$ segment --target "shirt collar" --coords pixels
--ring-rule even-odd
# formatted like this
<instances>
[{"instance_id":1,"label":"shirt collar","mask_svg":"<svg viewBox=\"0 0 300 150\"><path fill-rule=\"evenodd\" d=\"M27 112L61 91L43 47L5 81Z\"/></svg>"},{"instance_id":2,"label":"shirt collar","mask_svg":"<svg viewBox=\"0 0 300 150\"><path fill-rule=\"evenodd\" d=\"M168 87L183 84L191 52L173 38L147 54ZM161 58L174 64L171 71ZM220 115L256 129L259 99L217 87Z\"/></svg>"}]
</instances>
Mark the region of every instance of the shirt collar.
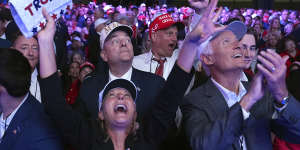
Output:
<instances>
[{"instance_id":1,"label":"shirt collar","mask_svg":"<svg viewBox=\"0 0 300 150\"><path fill-rule=\"evenodd\" d=\"M152 54L152 49L150 49L148 53L146 53L145 63L150 63L154 57L153 52ZM165 58L162 57L161 59L166 59L166 62L170 61L170 59L174 56L174 52L178 49L174 49L173 53L171 57L163 57Z\"/></svg>"},{"instance_id":2,"label":"shirt collar","mask_svg":"<svg viewBox=\"0 0 300 150\"><path fill-rule=\"evenodd\" d=\"M130 67L130 68L123 76L119 77L114 76L111 72L109 69L109 81L112 81L118 79L122 79L131 80L132 71L132 67Z\"/></svg>"},{"instance_id":3,"label":"shirt collar","mask_svg":"<svg viewBox=\"0 0 300 150\"><path fill-rule=\"evenodd\" d=\"M239 85L239 92L237 95L236 93L229 90L224 87L212 78L211 79L212 81L216 86L222 94L224 97L228 106L230 107L235 104L235 103L240 101L240 100L246 93L247 92L245 88L241 82L240 80Z\"/></svg>"},{"instance_id":4,"label":"shirt collar","mask_svg":"<svg viewBox=\"0 0 300 150\"><path fill-rule=\"evenodd\" d=\"M245 73L243 72L242 71L241 80L241 81L248 82L248 79Z\"/></svg>"},{"instance_id":5,"label":"shirt collar","mask_svg":"<svg viewBox=\"0 0 300 150\"><path fill-rule=\"evenodd\" d=\"M29 93L27 93L23 100L21 102L15 110L9 115L7 119L4 119L3 113L1 113L0 120L1 123L2 121L3 125L5 125L5 122L7 127L9 126L11 122L14 117L14 116L18 110L22 105L28 97Z\"/></svg>"},{"instance_id":6,"label":"shirt collar","mask_svg":"<svg viewBox=\"0 0 300 150\"><path fill-rule=\"evenodd\" d=\"M31 75L32 80L33 79L37 79L38 73L37 68L35 68Z\"/></svg>"}]
</instances>

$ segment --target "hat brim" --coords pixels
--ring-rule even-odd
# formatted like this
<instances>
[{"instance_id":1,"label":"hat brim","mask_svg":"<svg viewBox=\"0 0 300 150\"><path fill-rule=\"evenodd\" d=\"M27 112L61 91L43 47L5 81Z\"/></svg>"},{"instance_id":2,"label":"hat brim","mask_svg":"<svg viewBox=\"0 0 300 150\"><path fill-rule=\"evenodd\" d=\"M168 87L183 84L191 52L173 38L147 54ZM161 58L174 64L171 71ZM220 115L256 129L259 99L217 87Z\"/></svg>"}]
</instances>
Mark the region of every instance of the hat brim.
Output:
<instances>
[{"instance_id":1,"label":"hat brim","mask_svg":"<svg viewBox=\"0 0 300 150\"><path fill-rule=\"evenodd\" d=\"M126 25L123 25L119 26L115 28L108 34L106 39L105 39L104 43L108 40L109 40L110 35L114 33L115 32L119 31L123 31L127 33L129 36L130 37L132 37L133 33L133 32L132 28Z\"/></svg>"},{"instance_id":2,"label":"hat brim","mask_svg":"<svg viewBox=\"0 0 300 150\"><path fill-rule=\"evenodd\" d=\"M238 40L241 40L243 37L247 32L247 28L244 23L243 23L239 21L235 21L231 23L226 27L226 28L220 31L216 32L212 34L210 39L208 40L210 41L214 40L216 38L221 34L226 31L231 31L235 36Z\"/></svg>"},{"instance_id":3,"label":"hat brim","mask_svg":"<svg viewBox=\"0 0 300 150\"><path fill-rule=\"evenodd\" d=\"M175 22L163 28L159 29L160 30L164 30L169 28L173 26L174 26L179 30L184 30L185 26L182 22Z\"/></svg>"},{"instance_id":4,"label":"hat brim","mask_svg":"<svg viewBox=\"0 0 300 150\"><path fill-rule=\"evenodd\" d=\"M101 98L105 99L104 98L111 89L118 88L123 88L127 90L131 95L133 99L134 100L135 100L137 91L135 85L131 82L125 79L118 79L111 81L105 88L103 92L103 97Z\"/></svg>"}]
</instances>

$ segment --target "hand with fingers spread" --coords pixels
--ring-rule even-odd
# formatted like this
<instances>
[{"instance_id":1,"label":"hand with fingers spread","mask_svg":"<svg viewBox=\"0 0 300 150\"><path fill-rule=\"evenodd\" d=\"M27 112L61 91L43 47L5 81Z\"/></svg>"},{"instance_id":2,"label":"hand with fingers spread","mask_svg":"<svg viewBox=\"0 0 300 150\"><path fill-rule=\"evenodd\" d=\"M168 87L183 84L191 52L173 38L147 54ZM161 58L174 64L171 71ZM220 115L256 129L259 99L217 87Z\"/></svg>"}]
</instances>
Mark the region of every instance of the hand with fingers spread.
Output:
<instances>
[{"instance_id":1,"label":"hand with fingers spread","mask_svg":"<svg viewBox=\"0 0 300 150\"><path fill-rule=\"evenodd\" d=\"M257 65L258 70L262 73L267 81L267 85L270 91L277 101L279 104L286 97L288 96L288 91L287 89L285 80L286 76L286 72L287 68L285 64L289 57L288 56L282 57L274 51L269 49L266 51L262 51L258 57L258 60L262 63Z\"/></svg>"},{"instance_id":2,"label":"hand with fingers spread","mask_svg":"<svg viewBox=\"0 0 300 150\"><path fill-rule=\"evenodd\" d=\"M189 33L186 39L192 42L199 44L209 37L209 36L215 32L216 32L225 28L224 26L216 26L215 23L220 15L221 11L222 13L222 8L219 9L215 15L214 11L216 8L218 1L219 0L211 0L211 1L208 6L205 10L201 18L194 29Z\"/></svg>"},{"instance_id":3,"label":"hand with fingers spread","mask_svg":"<svg viewBox=\"0 0 300 150\"><path fill-rule=\"evenodd\" d=\"M193 63L194 59L190 59L195 57L196 55L197 49L196 47L202 43L207 37L218 30L225 28L226 27L217 28L215 27L213 22L216 21L216 17L217 19L220 14L221 10L221 8L215 16L213 15L217 4L218 0L212 0L208 7L203 14L202 18L199 21L193 31L189 33L186 37L181 49L179 56L177 60L177 64L183 69L188 72L189 72L191 68L191 64Z\"/></svg>"}]
</instances>

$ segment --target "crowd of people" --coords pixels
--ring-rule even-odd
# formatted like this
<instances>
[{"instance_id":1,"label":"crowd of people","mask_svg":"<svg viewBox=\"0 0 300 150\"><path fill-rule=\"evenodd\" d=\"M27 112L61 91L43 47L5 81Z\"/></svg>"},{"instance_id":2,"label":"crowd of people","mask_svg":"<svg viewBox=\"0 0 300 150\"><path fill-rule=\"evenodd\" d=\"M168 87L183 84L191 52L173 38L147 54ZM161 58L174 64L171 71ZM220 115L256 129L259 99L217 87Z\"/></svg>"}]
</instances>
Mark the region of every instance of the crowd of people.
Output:
<instances>
[{"instance_id":1,"label":"crowd of people","mask_svg":"<svg viewBox=\"0 0 300 150\"><path fill-rule=\"evenodd\" d=\"M261 149L300 149L300 115L298 109L300 105L300 15L298 10L257 10L249 8L239 9L217 6L218 0L189 0L190 7L169 7L165 4L161 6L149 7L143 3L139 6L132 5L127 8L120 6L115 7L106 3L96 4L92 2L87 5L76 4L55 21L44 8L42 13L47 20L47 26L33 38L25 38L12 18L8 5L1 6L0 15L0 150L37 149L81 149L113 149L117 150L138 149L238 149L242 150Z\"/></svg>"}]
</instances>

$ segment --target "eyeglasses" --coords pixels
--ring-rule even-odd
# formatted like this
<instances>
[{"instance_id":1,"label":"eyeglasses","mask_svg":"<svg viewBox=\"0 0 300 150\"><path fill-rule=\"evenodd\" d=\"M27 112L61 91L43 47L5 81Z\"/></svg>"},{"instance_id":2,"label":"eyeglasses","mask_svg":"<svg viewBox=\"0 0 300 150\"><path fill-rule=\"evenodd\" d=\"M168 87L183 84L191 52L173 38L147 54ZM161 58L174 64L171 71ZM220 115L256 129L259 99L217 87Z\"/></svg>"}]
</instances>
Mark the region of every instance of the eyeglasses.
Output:
<instances>
[{"instance_id":1,"label":"eyeglasses","mask_svg":"<svg viewBox=\"0 0 300 150\"><path fill-rule=\"evenodd\" d=\"M112 39L110 42L113 46L117 46L124 43L126 44L131 43L131 39L120 39L114 38L116 39Z\"/></svg>"}]
</instances>

